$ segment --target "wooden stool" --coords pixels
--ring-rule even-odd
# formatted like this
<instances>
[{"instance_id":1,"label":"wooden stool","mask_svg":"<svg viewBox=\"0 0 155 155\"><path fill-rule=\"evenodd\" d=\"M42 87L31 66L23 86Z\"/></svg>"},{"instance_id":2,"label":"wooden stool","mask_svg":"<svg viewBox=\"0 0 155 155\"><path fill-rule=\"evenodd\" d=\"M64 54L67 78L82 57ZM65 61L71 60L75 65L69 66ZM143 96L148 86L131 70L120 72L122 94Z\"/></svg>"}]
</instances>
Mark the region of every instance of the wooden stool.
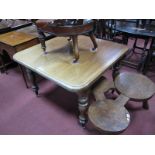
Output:
<instances>
[{"instance_id":1,"label":"wooden stool","mask_svg":"<svg viewBox=\"0 0 155 155\"><path fill-rule=\"evenodd\" d=\"M143 108L145 109L149 109L148 102L149 99L154 95L155 91L155 85L150 79L145 76L144 75L130 72L122 72L124 73L120 73L116 78L114 82L115 86L117 91L127 97L131 100L138 101L142 101L143 103Z\"/></svg>"},{"instance_id":2,"label":"wooden stool","mask_svg":"<svg viewBox=\"0 0 155 155\"><path fill-rule=\"evenodd\" d=\"M96 128L106 132L113 133L121 132L127 128L130 122L130 115L126 108L124 106L127 102L129 99L129 98L123 95L120 95L116 100L106 99L106 98L103 93L110 89L113 89L114 87L114 86L113 82L108 81L107 79L103 77L101 81L100 81L93 91L96 101L90 105L88 111L88 115L89 119Z\"/></svg>"},{"instance_id":3,"label":"wooden stool","mask_svg":"<svg viewBox=\"0 0 155 155\"><path fill-rule=\"evenodd\" d=\"M0 35L0 53L3 53L5 50L9 55L12 60L14 54L19 51L23 50L39 43L39 39L35 36L34 36L26 33L13 31L11 32ZM20 66L23 76L25 83L27 88L28 87L26 81L24 74L24 73L21 67ZM2 59L2 64L4 68L4 69L6 72L5 63Z\"/></svg>"}]
</instances>

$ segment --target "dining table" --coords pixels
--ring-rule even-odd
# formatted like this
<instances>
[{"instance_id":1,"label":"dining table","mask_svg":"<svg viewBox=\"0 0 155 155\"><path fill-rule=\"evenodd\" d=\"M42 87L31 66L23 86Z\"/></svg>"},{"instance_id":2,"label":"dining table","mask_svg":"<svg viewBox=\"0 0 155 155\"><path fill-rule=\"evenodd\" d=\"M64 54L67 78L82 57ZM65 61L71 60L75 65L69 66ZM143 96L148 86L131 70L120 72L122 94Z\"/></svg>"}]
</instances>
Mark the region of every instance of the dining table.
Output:
<instances>
[{"instance_id":1,"label":"dining table","mask_svg":"<svg viewBox=\"0 0 155 155\"><path fill-rule=\"evenodd\" d=\"M71 49L72 42L65 37L56 37L47 41L46 42L47 49L46 50L46 54L42 51L41 44L36 45L27 49L21 51L17 53L13 56L14 61L25 67L26 67L28 75L32 85L32 88L37 95L39 88L35 76L36 73L49 80L53 82L57 85L62 87L68 91L76 93L78 96L79 121L80 125L85 126L88 120L87 116L87 112L89 105L91 90L97 81L103 76L105 72L113 66L113 70L112 74L113 78L117 75L118 71L118 65L120 61L124 56L128 50L128 48L126 45L120 44L110 41L100 39L96 39L98 46L97 51L92 51L91 49L93 45L89 37L84 35L78 35L78 46L80 55L80 59L75 64L72 60L73 53Z\"/></svg>"}]
</instances>

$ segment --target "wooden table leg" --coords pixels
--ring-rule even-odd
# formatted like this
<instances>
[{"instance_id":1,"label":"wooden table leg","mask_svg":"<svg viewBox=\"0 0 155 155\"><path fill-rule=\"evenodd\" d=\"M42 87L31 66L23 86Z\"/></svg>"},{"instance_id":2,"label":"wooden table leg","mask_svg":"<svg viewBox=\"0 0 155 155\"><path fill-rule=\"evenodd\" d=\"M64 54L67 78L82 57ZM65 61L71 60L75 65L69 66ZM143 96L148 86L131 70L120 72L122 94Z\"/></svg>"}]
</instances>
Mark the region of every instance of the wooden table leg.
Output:
<instances>
[{"instance_id":1,"label":"wooden table leg","mask_svg":"<svg viewBox=\"0 0 155 155\"><path fill-rule=\"evenodd\" d=\"M35 73L29 69L27 67L26 70L28 77L30 81L32 90L34 91L37 96L38 96L38 92L39 88L36 82L36 80Z\"/></svg>"},{"instance_id":2,"label":"wooden table leg","mask_svg":"<svg viewBox=\"0 0 155 155\"><path fill-rule=\"evenodd\" d=\"M91 32L89 35L93 43L94 47L92 49L93 51L97 51L96 50L98 46L96 42L96 40L94 34Z\"/></svg>"},{"instance_id":3,"label":"wooden table leg","mask_svg":"<svg viewBox=\"0 0 155 155\"><path fill-rule=\"evenodd\" d=\"M22 66L18 64L19 67L23 77L25 85L26 85L26 88L29 88L27 83L26 79Z\"/></svg>"},{"instance_id":4,"label":"wooden table leg","mask_svg":"<svg viewBox=\"0 0 155 155\"><path fill-rule=\"evenodd\" d=\"M46 37L42 31L38 30L39 38L41 45L42 50L43 49L44 54L47 54L46 49L45 37Z\"/></svg>"},{"instance_id":5,"label":"wooden table leg","mask_svg":"<svg viewBox=\"0 0 155 155\"><path fill-rule=\"evenodd\" d=\"M4 59L3 60L3 55L0 54L0 57L2 65L1 73L4 72L7 74L8 74L7 71L6 65Z\"/></svg>"},{"instance_id":6,"label":"wooden table leg","mask_svg":"<svg viewBox=\"0 0 155 155\"><path fill-rule=\"evenodd\" d=\"M78 100L79 114L79 122L82 127L86 127L85 126L88 120L87 112L88 108L88 92L82 92L78 93Z\"/></svg>"}]
</instances>

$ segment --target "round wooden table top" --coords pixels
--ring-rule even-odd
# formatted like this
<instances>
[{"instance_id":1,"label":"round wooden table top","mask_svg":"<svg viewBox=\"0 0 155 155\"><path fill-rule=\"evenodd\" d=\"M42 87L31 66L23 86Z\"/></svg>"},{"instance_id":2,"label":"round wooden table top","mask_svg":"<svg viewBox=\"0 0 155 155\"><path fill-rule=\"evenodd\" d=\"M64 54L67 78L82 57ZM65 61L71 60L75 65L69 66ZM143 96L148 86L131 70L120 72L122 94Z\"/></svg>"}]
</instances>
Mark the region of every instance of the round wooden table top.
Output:
<instances>
[{"instance_id":1,"label":"round wooden table top","mask_svg":"<svg viewBox=\"0 0 155 155\"><path fill-rule=\"evenodd\" d=\"M141 74L129 72L122 72L124 73L120 73L116 78L114 82L116 89L122 94L130 98L130 99L137 100L145 100L151 98L155 92L155 84L147 77Z\"/></svg>"},{"instance_id":2,"label":"round wooden table top","mask_svg":"<svg viewBox=\"0 0 155 155\"><path fill-rule=\"evenodd\" d=\"M130 116L129 112L125 109L125 107L114 102L116 101L112 100L108 100L107 98L106 102L104 101L99 101L92 104L90 106L88 110L88 116L93 125L100 130L111 133L117 133L122 131L126 129L128 126L130 122Z\"/></svg>"},{"instance_id":3,"label":"round wooden table top","mask_svg":"<svg viewBox=\"0 0 155 155\"><path fill-rule=\"evenodd\" d=\"M94 21L92 20L85 21L81 19L78 20L74 19L76 20L70 19L63 19L61 20L37 20L35 23L38 28L45 32L50 33L56 36L69 36L76 35L85 34L89 32L92 32L94 29Z\"/></svg>"}]
</instances>

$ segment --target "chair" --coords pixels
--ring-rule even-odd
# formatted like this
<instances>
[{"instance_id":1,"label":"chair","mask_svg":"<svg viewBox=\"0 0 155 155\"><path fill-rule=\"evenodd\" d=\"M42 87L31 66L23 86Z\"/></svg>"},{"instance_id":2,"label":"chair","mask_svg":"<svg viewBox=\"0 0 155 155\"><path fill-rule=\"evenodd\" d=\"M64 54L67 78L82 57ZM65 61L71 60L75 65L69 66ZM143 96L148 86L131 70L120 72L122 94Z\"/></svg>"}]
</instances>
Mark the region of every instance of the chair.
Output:
<instances>
[{"instance_id":1,"label":"chair","mask_svg":"<svg viewBox=\"0 0 155 155\"><path fill-rule=\"evenodd\" d=\"M141 58L141 61L139 65L139 70L144 74L146 74L150 67L149 68L151 61L151 59L154 57L155 53L154 55L155 48L155 44L154 37L146 37L142 38L144 39L144 47L142 48L137 46L136 45L134 49L137 48L142 49L143 51ZM145 20L143 18L142 22L142 26L141 27L145 29L152 30L150 31L155 31L155 20L151 19Z\"/></svg>"},{"instance_id":2,"label":"chair","mask_svg":"<svg viewBox=\"0 0 155 155\"><path fill-rule=\"evenodd\" d=\"M113 36L113 24L114 20L108 19L98 19L100 20L96 20L96 24L97 22L96 27L96 36L101 39L112 40Z\"/></svg>"}]
</instances>

